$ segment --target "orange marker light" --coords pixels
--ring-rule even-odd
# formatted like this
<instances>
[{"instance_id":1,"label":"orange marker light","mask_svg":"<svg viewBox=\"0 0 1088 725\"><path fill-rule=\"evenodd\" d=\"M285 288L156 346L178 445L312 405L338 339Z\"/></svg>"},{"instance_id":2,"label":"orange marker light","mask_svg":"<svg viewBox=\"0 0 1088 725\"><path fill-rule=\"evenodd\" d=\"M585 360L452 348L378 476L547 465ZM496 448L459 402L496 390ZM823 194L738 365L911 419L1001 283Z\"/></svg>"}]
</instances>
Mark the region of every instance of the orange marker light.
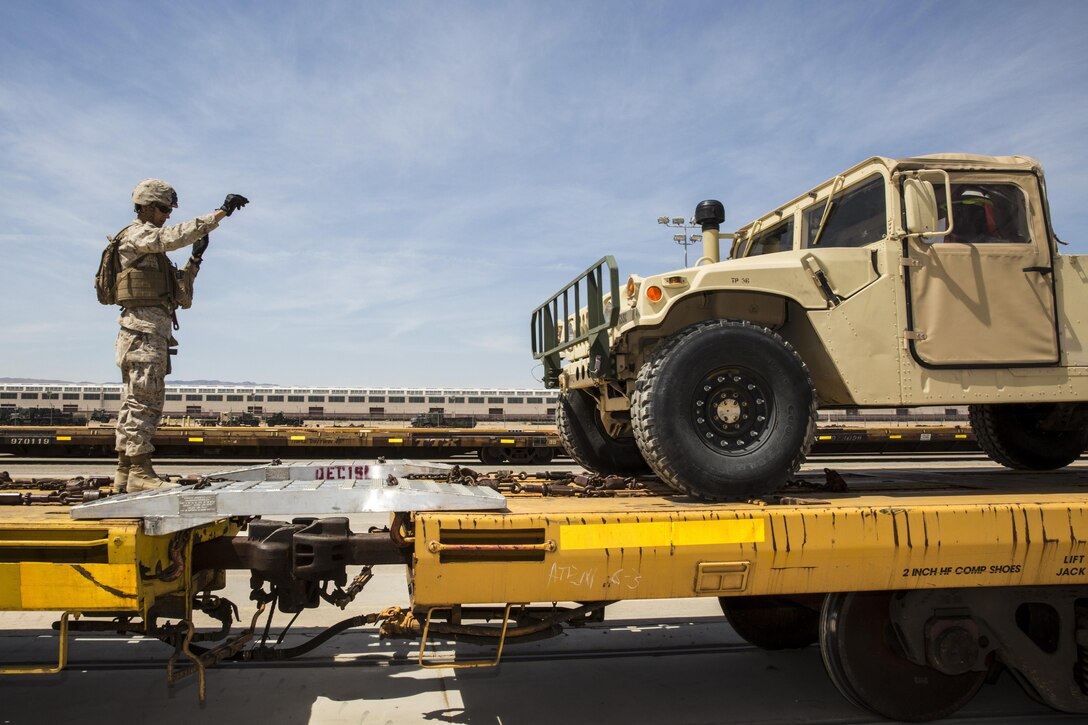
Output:
<instances>
[{"instance_id":1,"label":"orange marker light","mask_svg":"<svg viewBox=\"0 0 1088 725\"><path fill-rule=\"evenodd\" d=\"M661 288L655 285L647 288L646 293L648 299L652 302L657 302L661 300L663 295Z\"/></svg>"}]
</instances>

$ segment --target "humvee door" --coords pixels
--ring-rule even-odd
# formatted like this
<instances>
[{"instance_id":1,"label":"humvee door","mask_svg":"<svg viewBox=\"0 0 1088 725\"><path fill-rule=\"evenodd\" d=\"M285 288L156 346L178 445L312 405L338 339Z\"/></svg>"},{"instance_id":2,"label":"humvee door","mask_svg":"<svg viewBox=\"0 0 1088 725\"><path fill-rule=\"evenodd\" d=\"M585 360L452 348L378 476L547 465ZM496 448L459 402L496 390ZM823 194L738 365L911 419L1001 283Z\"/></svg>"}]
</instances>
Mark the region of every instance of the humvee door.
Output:
<instances>
[{"instance_id":1,"label":"humvee door","mask_svg":"<svg viewBox=\"0 0 1088 725\"><path fill-rule=\"evenodd\" d=\"M908 307L908 337L915 358L925 366L936 367L1053 365L1059 362L1055 290L1050 249L1037 179L1033 175L1020 173L951 173L952 229L944 236L908 238L905 261ZM938 231L948 231L948 198L944 184L937 184L935 189L938 202Z\"/></svg>"}]
</instances>

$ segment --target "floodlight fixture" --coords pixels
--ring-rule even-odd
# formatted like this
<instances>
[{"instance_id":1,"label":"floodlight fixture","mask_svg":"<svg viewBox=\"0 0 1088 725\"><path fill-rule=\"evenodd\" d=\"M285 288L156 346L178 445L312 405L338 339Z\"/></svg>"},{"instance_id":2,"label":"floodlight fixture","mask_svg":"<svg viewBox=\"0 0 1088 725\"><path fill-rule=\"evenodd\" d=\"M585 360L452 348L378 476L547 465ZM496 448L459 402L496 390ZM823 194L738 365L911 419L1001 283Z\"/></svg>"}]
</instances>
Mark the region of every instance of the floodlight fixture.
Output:
<instances>
[{"instance_id":1,"label":"floodlight fixture","mask_svg":"<svg viewBox=\"0 0 1088 725\"><path fill-rule=\"evenodd\" d=\"M684 263L685 269L688 265L688 247L702 241L702 234L688 234L688 230L694 228L698 228L694 220L688 220L682 217L672 217L662 216L657 219L658 224L670 227L681 228L685 233L673 235L673 240L684 247Z\"/></svg>"}]
</instances>

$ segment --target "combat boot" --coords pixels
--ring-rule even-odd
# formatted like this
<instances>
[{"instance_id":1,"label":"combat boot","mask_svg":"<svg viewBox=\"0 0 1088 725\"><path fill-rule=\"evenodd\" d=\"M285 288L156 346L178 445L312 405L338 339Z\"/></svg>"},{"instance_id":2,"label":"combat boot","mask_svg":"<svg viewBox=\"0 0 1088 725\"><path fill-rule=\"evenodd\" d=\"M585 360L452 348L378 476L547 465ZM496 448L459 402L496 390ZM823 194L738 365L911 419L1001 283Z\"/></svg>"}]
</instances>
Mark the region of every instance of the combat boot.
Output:
<instances>
[{"instance_id":1,"label":"combat boot","mask_svg":"<svg viewBox=\"0 0 1088 725\"><path fill-rule=\"evenodd\" d=\"M130 467L127 484L127 492L133 492L177 487L179 485L167 481L159 477L153 469L150 454L144 454L130 457Z\"/></svg>"},{"instance_id":2,"label":"combat boot","mask_svg":"<svg viewBox=\"0 0 1088 725\"><path fill-rule=\"evenodd\" d=\"M114 477L113 486L116 493L126 493L131 464L131 460L129 456L123 452L118 451L118 456L117 469Z\"/></svg>"}]
</instances>

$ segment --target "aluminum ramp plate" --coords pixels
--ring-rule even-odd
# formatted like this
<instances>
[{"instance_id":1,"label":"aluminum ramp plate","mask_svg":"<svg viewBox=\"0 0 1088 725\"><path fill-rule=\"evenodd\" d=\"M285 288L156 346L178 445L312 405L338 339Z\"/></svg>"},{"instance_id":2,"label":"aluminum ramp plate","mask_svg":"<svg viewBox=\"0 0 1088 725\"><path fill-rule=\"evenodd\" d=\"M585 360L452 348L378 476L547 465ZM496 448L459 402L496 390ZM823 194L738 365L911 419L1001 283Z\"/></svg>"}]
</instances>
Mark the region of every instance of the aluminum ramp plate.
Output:
<instances>
[{"instance_id":1,"label":"aluminum ramp plate","mask_svg":"<svg viewBox=\"0 0 1088 725\"><path fill-rule=\"evenodd\" d=\"M76 519L142 518L144 532L150 535L168 534L228 517L270 515L288 516L383 512L500 510L505 508L505 498L492 488L444 482L453 466L402 461L311 461L272 464L215 473L203 477L208 484L199 488L187 486L115 496L73 507L70 514ZM407 475L427 475L440 480L408 480Z\"/></svg>"}]
</instances>

